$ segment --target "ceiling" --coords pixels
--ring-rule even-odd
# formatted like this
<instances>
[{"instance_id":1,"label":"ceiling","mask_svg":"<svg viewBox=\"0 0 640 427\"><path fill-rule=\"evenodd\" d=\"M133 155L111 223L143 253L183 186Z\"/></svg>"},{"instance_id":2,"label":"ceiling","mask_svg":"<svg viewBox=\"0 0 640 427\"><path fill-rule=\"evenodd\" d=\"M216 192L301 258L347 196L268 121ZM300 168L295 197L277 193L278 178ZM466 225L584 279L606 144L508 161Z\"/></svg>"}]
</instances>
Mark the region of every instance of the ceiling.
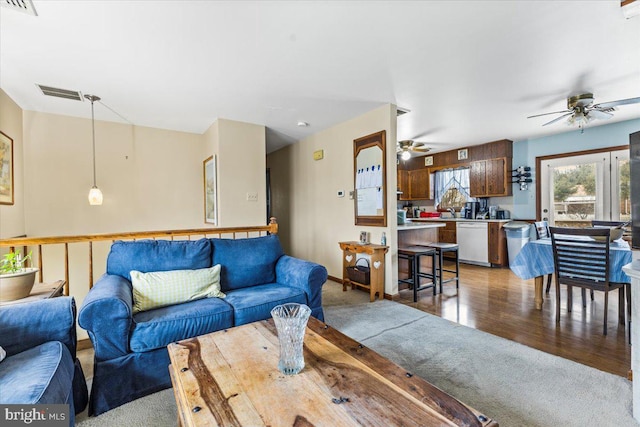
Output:
<instances>
[{"instance_id":1,"label":"ceiling","mask_svg":"<svg viewBox=\"0 0 640 427\"><path fill-rule=\"evenodd\" d=\"M427 143L434 152L506 138L518 141L571 130L561 122L544 127L540 126L556 116L527 119L530 115L566 109L566 96L593 91L597 103L640 96L640 16L625 20L618 1L357 1L353 2L297 1L218 2L206 1L33 1L38 17L0 7L0 87L23 109L90 118L90 103L43 96L36 83L100 96L107 107L96 104L95 113L98 119L189 132L203 134L218 117L266 125L268 152L390 102L411 111L398 118L398 139L414 139ZM621 106L612 120L591 122L591 126L640 117L640 104ZM297 127L298 120L310 123L308 127Z\"/></svg>"}]
</instances>

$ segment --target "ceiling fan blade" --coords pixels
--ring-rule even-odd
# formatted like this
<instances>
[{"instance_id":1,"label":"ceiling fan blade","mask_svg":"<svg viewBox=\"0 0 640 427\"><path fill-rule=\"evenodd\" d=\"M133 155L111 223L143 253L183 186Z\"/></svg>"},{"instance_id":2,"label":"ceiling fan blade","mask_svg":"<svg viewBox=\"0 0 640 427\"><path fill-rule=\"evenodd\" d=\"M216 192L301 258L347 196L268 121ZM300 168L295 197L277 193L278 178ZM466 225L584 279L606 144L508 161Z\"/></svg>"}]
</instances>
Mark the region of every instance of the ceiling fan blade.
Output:
<instances>
[{"instance_id":1,"label":"ceiling fan blade","mask_svg":"<svg viewBox=\"0 0 640 427\"><path fill-rule=\"evenodd\" d=\"M621 105L625 105L637 103L640 103L640 97L635 97L637 98L632 98L614 101L597 104L593 106L593 108L597 108L604 109Z\"/></svg>"},{"instance_id":2,"label":"ceiling fan blade","mask_svg":"<svg viewBox=\"0 0 640 427\"><path fill-rule=\"evenodd\" d=\"M417 152L427 152L431 151L431 148L427 147L415 147L410 150Z\"/></svg>"},{"instance_id":3,"label":"ceiling fan blade","mask_svg":"<svg viewBox=\"0 0 640 427\"><path fill-rule=\"evenodd\" d=\"M598 109L590 109L587 114L589 114L587 115L596 119L609 119L614 116L613 115L612 113Z\"/></svg>"},{"instance_id":4,"label":"ceiling fan blade","mask_svg":"<svg viewBox=\"0 0 640 427\"><path fill-rule=\"evenodd\" d=\"M572 115L573 115L573 112L569 112L569 113L564 114L548 122L543 124L542 126L546 126L557 122L563 119Z\"/></svg>"},{"instance_id":5,"label":"ceiling fan blade","mask_svg":"<svg viewBox=\"0 0 640 427\"><path fill-rule=\"evenodd\" d=\"M526 117L529 118L533 118L548 115L552 114L569 113L573 113L573 111L571 110L564 110L562 111L552 112L539 114Z\"/></svg>"}]
</instances>

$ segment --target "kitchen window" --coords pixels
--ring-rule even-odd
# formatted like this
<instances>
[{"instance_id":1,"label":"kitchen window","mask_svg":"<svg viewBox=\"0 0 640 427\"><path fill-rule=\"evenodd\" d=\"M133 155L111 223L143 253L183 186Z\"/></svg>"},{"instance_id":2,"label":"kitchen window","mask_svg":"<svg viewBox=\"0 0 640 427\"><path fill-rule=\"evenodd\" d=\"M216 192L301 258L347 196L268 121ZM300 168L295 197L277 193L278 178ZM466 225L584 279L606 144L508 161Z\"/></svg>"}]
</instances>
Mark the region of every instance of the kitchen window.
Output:
<instances>
[{"instance_id":1,"label":"kitchen window","mask_svg":"<svg viewBox=\"0 0 640 427\"><path fill-rule=\"evenodd\" d=\"M470 192L470 179L469 168L461 168L459 169L445 169L436 171L434 179L434 192L435 206L439 209L453 208L459 210L464 206L466 202L475 201L475 198L471 197Z\"/></svg>"}]
</instances>

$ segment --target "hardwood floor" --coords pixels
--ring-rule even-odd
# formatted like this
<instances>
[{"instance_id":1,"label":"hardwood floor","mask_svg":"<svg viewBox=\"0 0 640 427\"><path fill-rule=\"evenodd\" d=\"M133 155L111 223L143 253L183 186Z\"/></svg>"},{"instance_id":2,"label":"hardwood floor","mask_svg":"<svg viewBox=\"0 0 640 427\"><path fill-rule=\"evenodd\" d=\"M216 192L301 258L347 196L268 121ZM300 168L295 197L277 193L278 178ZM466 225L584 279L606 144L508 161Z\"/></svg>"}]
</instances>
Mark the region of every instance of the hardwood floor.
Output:
<instances>
[{"instance_id":1,"label":"hardwood floor","mask_svg":"<svg viewBox=\"0 0 640 427\"><path fill-rule=\"evenodd\" d=\"M460 324L474 328L565 358L608 372L626 377L631 365L630 346L627 339L626 326L618 324L618 291L609 292L608 336L602 335L604 296L602 292L596 292L594 301L587 300L587 307L583 309L580 290L574 288L572 313L567 313L567 294L565 286L561 291L561 321L557 325L555 317L555 282L551 287L550 293L544 296L543 311L536 310L534 306L534 280L521 280L507 268L488 268L461 264L460 285L457 293L454 281L444 285L444 292L433 297L431 289L420 291L418 302L414 304L412 290L402 290L394 300Z\"/></svg>"}]
</instances>

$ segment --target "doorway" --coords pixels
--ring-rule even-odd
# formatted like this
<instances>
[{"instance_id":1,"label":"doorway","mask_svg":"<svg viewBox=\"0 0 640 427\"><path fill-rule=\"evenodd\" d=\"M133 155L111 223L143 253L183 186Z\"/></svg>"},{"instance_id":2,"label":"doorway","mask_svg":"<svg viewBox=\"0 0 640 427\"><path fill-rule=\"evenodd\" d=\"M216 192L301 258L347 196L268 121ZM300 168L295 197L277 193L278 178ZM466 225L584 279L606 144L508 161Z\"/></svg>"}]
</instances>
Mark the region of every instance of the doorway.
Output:
<instances>
[{"instance_id":1,"label":"doorway","mask_svg":"<svg viewBox=\"0 0 640 427\"><path fill-rule=\"evenodd\" d=\"M591 220L622 221L630 220L631 215L630 192L630 173L629 150L617 147L612 151L602 151L539 159L540 199L538 217L554 226L582 227L591 225Z\"/></svg>"}]
</instances>

